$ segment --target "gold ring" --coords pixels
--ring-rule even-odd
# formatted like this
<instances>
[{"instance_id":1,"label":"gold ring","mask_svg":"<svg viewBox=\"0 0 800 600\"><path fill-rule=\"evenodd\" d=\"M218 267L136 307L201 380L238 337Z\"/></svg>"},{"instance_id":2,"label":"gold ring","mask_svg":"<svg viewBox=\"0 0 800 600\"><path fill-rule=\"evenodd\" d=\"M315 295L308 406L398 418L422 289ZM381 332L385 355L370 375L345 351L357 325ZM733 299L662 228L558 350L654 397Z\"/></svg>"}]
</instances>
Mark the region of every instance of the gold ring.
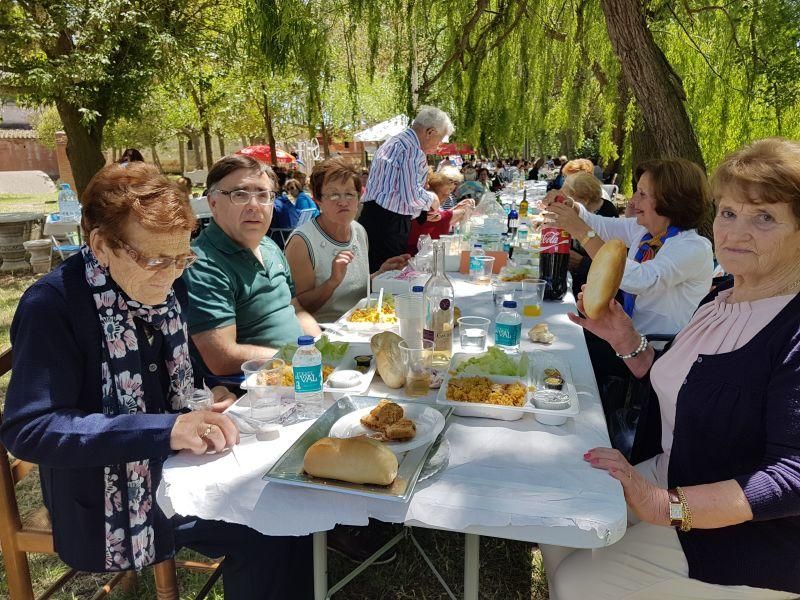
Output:
<instances>
[{"instance_id":1,"label":"gold ring","mask_svg":"<svg viewBox=\"0 0 800 600\"><path fill-rule=\"evenodd\" d=\"M205 430L201 436L199 437L204 438L208 437L211 433L213 429L213 425L212 424L208 424Z\"/></svg>"}]
</instances>

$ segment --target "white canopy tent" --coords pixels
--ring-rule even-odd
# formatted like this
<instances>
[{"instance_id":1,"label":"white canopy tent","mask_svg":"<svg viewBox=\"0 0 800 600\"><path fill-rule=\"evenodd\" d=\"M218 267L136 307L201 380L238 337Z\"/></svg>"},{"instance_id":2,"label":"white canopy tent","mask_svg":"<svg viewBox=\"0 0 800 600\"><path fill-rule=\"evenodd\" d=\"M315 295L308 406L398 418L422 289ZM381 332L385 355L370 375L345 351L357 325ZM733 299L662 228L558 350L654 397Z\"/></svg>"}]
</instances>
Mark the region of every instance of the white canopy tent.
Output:
<instances>
[{"instance_id":1,"label":"white canopy tent","mask_svg":"<svg viewBox=\"0 0 800 600\"><path fill-rule=\"evenodd\" d=\"M408 128L409 120L406 115L398 115L390 119L377 124L354 135L354 141L365 142L382 142Z\"/></svg>"}]
</instances>

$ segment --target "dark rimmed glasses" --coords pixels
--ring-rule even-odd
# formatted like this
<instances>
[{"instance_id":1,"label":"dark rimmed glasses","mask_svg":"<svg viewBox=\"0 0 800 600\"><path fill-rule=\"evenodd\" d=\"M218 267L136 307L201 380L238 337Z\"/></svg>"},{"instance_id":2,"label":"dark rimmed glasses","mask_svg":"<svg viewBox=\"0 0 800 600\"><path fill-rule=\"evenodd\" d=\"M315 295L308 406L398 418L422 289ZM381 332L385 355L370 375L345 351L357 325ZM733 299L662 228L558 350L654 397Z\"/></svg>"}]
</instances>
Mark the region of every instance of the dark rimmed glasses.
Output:
<instances>
[{"instance_id":1,"label":"dark rimmed glasses","mask_svg":"<svg viewBox=\"0 0 800 600\"><path fill-rule=\"evenodd\" d=\"M152 271L158 271L165 270L173 266L178 270L184 270L192 265L198 258L194 253L175 257L147 257L141 251L122 241L120 241L121 246L125 249L129 256L139 266L145 270Z\"/></svg>"},{"instance_id":2,"label":"dark rimmed glasses","mask_svg":"<svg viewBox=\"0 0 800 600\"><path fill-rule=\"evenodd\" d=\"M272 191L262 190L257 191L237 190L227 190L217 189L213 191L229 197L231 202L236 205L245 205L249 203L251 198L255 198L258 203L263 206L270 206L274 204L276 193Z\"/></svg>"}]
</instances>

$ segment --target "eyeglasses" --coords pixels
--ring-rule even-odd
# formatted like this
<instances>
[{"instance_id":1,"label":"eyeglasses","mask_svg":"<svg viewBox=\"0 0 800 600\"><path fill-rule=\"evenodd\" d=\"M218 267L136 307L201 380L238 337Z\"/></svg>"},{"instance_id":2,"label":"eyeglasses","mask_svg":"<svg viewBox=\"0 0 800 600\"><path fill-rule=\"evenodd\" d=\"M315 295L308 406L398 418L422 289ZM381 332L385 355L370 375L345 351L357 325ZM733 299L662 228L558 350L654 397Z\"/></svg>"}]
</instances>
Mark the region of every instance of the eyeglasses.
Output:
<instances>
[{"instance_id":1,"label":"eyeglasses","mask_svg":"<svg viewBox=\"0 0 800 600\"><path fill-rule=\"evenodd\" d=\"M147 257L140 251L126 243L121 241L121 244L127 252L131 259L135 261L137 265L146 270L151 271L158 271L165 270L173 266L178 270L183 270L190 267L196 261L198 257L193 253L186 255L169 258L165 257Z\"/></svg>"},{"instance_id":2,"label":"eyeglasses","mask_svg":"<svg viewBox=\"0 0 800 600\"><path fill-rule=\"evenodd\" d=\"M228 191L220 189L214 191L227 196L228 196L233 204L238 205L245 205L249 203L251 198L254 197L259 204L263 206L268 206L273 205L276 195L274 191L261 190L252 192L245 190L234 190Z\"/></svg>"},{"instance_id":3,"label":"eyeglasses","mask_svg":"<svg viewBox=\"0 0 800 600\"><path fill-rule=\"evenodd\" d=\"M359 199L359 197L357 194L350 193L342 195L340 194L335 194L325 195L324 198L331 201L335 202L339 202L343 199L349 202L355 201Z\"/></svg>"}]
</instances>

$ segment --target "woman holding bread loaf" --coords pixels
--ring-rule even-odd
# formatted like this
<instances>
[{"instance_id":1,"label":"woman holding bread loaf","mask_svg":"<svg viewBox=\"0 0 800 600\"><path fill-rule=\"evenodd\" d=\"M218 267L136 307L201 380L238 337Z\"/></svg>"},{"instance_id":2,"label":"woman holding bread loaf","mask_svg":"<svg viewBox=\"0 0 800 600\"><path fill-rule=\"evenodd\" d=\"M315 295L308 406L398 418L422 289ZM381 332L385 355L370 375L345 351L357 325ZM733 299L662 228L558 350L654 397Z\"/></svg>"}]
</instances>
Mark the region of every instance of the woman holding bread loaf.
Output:
<instances>
[{"instance_id":1,"label":"woman holding bread loaf","mask_svg":"<svg viewBox=\"0 0 800 600\"><path fill-rule=\"evenodd\" d=\"M553 547L542 547L553 599L708 599L784 599L800 597L800 294L800 143L776 138L758 141L727 157L715 171L712 183L716 208L714 237L718 260L734 280L711 293L666 351L658 356L620 304L612 300L604 317L589 320L571 313L570 319L609 342L636 377L649 376L661 412L661 453L632 467L616 449L593 448L583 458L619 481L624 489L631 524L621 542L595 551L574 551Z\"/></svg>"},{"instance_id":2,"label":"woman holding bread loaf","mask_svg":"<svg viewBox=\"0 0 800 600\"><path fill-rule=\"evenodd\" d=\"M311 597L311 539L264 536L243 525L178 516L167 517L155 499L165 459L173 452L184 450L197 454L228 449L240 440L236 425L223 411L236 399L223 388L213 389L214 403L208 410L188 411L187 402L196 389L189 353L187 328L188 294L180 275L195 261L189 243L196 221L185 192L150 165L132 161L126 165L111 164L96 173L82 195L82 226L89 240L80 252L31 286L22 297L12 323L13 367L0 434L5 445L16 457L39 464L43 496L52 523L55 551L72 568L92 572L137 571L173 557L177 547L185 546L213 557L226 556L222 568L225 598L247 600Z\"/></svg>"}]
</instances>

